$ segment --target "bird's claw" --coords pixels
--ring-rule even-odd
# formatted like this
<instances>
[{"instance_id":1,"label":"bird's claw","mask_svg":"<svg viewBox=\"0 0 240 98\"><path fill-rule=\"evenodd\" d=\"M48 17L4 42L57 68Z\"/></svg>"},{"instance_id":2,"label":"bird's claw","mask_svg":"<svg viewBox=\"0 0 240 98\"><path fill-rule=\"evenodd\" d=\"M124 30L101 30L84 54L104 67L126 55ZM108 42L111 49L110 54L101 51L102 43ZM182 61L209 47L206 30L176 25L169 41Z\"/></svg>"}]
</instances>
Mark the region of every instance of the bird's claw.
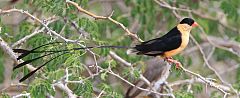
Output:
<instances>
[{"instance_id":1,"label":"bird's claw","mask_svg":"<svg viewBox=\"0 0 240 98\"><path fill-rule=\"evenodd\" d=\"M175 63L176 65L176 69L180 69L182 65L181 64L179 61L175 60L171 57L167 57L163 60L166 61L170 63Z\"/></svg>"},{"instance_id":2,"label":"bird's claw","mask_svg":"<svg viewBox=\"0 0 240 98\"><path fill-rule=\"evenodd\" d=\"M176 64L176 69L180 69L181 67L181 63L179 62L174 63Z\"/></svg>"}]
</instances>

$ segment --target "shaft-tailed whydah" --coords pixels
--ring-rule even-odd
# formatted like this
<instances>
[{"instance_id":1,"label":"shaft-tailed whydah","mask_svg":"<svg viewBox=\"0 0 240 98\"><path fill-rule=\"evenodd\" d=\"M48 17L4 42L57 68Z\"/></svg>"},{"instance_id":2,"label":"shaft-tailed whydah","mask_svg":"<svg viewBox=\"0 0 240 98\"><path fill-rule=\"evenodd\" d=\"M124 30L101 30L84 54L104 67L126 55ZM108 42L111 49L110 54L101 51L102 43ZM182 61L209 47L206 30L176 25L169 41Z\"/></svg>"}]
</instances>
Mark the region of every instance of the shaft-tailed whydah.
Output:
<instances>
[{"instance_id":1,"label":"shaft-tailed whydah","mask_svg":"<svg viewBox=\"0 0 240 98\"><path fill-rule=\"evenodd\" d=\"M16 59L19 60L30 54L35 53L45 53L45 55L29 60L28 60L17 65L12 69L15 69L21 67L34 61L44 57L58 53L60 53L59 54L38 67L33 71L24 76L20 81L21 82L28 78L29 77L45 65L53 60L58 58L66 54L71 53L71 51L78 50L96 48L123 48L128 49L127 54L147 55L148 56L160 56L164 58L170 58L175 55L182 51L187 45L189 41L189 37L191 29L196 26L198 25L193 19L189 18L184 18L184 19L166 34L161 37L157 38L147 41L141 43L133 47L123 46L100 46L84 47L68 49L64 50L50 51L38 51L38 49L47 46L55 44L63 43L65 42L55 42L42 45L31 50L21 49L13 49L15 53L20 53L21 55Z\"/></svg>"}]
</instances>

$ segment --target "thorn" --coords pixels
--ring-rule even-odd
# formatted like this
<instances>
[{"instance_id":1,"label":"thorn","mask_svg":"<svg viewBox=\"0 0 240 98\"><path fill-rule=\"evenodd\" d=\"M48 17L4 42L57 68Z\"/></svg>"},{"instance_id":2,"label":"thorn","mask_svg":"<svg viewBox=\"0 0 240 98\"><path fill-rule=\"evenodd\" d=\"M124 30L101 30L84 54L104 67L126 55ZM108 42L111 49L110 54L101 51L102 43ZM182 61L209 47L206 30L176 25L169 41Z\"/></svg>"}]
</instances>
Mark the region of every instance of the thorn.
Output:
<instances>
[{"instance_id":1,"label":"thorn","mask_svg":"<svg viewBox=\"0 0 240 98\"><path fill-rule=\"evenodd\" d=\"M114 9L109 16L108 17L108 18L112 17L112 16L114 12Z\"/></svg>"}]
</instances>

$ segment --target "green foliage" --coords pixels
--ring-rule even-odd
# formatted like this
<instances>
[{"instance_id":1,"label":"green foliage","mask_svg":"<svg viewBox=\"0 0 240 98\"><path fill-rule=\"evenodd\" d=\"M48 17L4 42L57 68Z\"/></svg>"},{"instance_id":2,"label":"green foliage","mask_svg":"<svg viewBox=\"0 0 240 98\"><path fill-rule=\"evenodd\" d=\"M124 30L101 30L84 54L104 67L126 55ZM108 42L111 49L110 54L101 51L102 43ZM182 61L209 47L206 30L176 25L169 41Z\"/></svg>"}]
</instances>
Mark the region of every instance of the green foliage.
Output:
<instances>
[{"instance_id":1,"label":"green foliage","mask_svg":"<svg viewBox=\"0 0 240 98\"><path fill-rule=\"evenodd\" d=\"M237 90L238 91L240 91L240 82L238 80L237 82L233 84L233 88Z\"/></svg>"},{"instance_id":2,"label":"green foliage","mask_svg":"<svg viewBox=\"0 0 240 98\"><path fill-rule=\"evenodd\" d=\"M113 9L114 11L112 18L123 24L124 26L128 27L130 24L128 19L129 18L123 15L121 10L119 8L115 8ZM117 27L114 23L112 26L112 27L116 28Z\"/></svg>"},{"instance_id":3,"label":"green foliage","mask_svg":"<svg viewBox=\"0 0 240 98\"><path fill-rule=\"evenodd\" d=\"M240 36L236 36L234 37L233 37L235 41L240 42Z\"/></svg>"},{"instance_id":4,"label":"green foliage","mask_svg":"<svg viewBox=\"0 0 240 98\"><path fill-rule=\"evenodd\" d=\"M239 5L240 2L237 0L229 0L231 1L227 0L224 0L221 4L220 8L221 6L221 8L224 12L225 13L227 14L229 18L231 18L235 20L237 20L239 17L238 11Z\"/></svg>"},{"instance_id":5,"label":"green foliage","mask_svg":"<svg viewBox=\"0 0 240 98\"><path fill-rule=\"evenodd\" d=\"M11 42L13 39L13 37L11 37L11 33L10 32L12 31L10 27L5 25L1 23L1 18L0 20L0 24L1 30L0 35L3 39L3 40L7 42Z\"/></svg>"},{"instance_id":6,"label":"green foliage","mask_svg":"<svg viewBox=\"0 0 240 98\"><path fill-rule=\"evenodd\" d=\"M58 80L62 78L65 74L63 69L59 69L57 70L48 72L47 75L48 73L48 79L52 81L54 80Z\"/></svg>"},{"instance_id":7,"label":"green foliage","mask_svg":"<svg viewBox=\"0 0 240 98\"><path fill-rule=\"evenodd\" d=\"M105 69L110 68L115 68L117 64L116 61L112 60L107 60L100 65L100 66Z\"/></svg>"},{"instance_id":8,"label":"green foliage","mask_svg":"<svg viewBox=\"0 0 240 98\"><path fill-rule=\"evenodd\" d=\"M239 57L236 55L224 50L220 49L216 49L215 52L217 52L213 55L218 59L216 60L220 60L218 61L223 60L227 58L224 57L229 57L226 59L232 59L237 60L235 61L240 61Z\"/></svg>"},{"instance_id":9,"label":"green foliage","mask_svg":"<svg viewBox=\"0 0 240 98\"><path fill-rule=\"evenodd\" d=\"M195 20L197 21L197 23L203 28L205 32L204 33L208 34L208 35L221 37L221 33L220 35L218 29L219 29L218 24L216 21L211 21L203 18L199 18ZM196 28L192 30L191 33L197 41L199 43L203 42L202 35L203 32L199 29Z\"/></svg>"},{"instance_id":10,"label":"green foliage","mask_svg":"<svg viewBox=\"0 0 240 98\"><path fill-rule=\"evenodd\" d=\"M51 12L55 14L61 15L64 9L62 9L66 7L65 6L64 1L60 1L60 2L57 0L49 0L45 2L37 1L33 0L35 1L32 1L33 4L39 6L37 7L42 8L43 12Z\"/></svg>"},{"instance_id":11,"label":"green foliage","mask_svg":"<svg viewBox=\"0 0 240 98\"><path fill-rule=\"evenodd\" d=\"M37 35L31 38L27 41L27 46L33 48L37 47L44 44L49 43L49 39L50 40L52 39L50 38L49 37L44 35L45 34L37 34Z\"/></svg>"},{"instance_id":12,"label":"green foliage","mask_svg":"<svg viewBox=\"0 0 240 98\"><path fill-rule=\"evenodd\" d=\"M72 89L75 93L76 94L79 96L83 96L85 98L92 98L93 89L93 85L91 81L87 80L83 81L83 83L75 84L70 85L71 88L72 86ZM75 78L71 78L75 80L78 78L76 77Z\"/></svg>"},{"instance_id":13,"label":"green foliage","mask_svg":"<svg viewBox=\"0 0 240 98\"><path fill-rule=\"evenodd\" d=\"M213 91L210 96L210 98L222 98L222 94L216 91Z\"/></svg>"},{"instance_id":14,"label":"green foliage","mask_svg":"<svg viewBox=\"0 0 240 98\"><path fill-rule=\"evenodd\" d=\"M20 25L19 30L19 34L18 32L15 38L14 37L14 42L18 41L19 40L25 36L28 35L33 32L34 25L30 24L32 23L26 22L22 22Z\"/></svg>"},{"instance_id":15,"label":"green foliage","mask_svg":"<svg viewBox=\"0 0 240 98\"><path fill-rule=\"evenodd\" d=\"M156 23L156 21L152 21L154 18L155 20L157 16L156 11L156 6L154 6L154 1L150 0L152 1L142 0L126 0L126 3L129 4L130 4L130 3L134 5L131 11L131 15L135 18L137 18L140 22L142 24L140 28L141 28L141 29L140 33L141 32L139 36L144 39L145 37L143 33L144 32L145 34L147 30L149 35L149 33L151 34L154 27L155 27Z\"/></svg>"},{"instance_id":16,"label":"green foliage","mask_svg":"<svg viewBox=\"0 0 240 98\"><path fill-rule=\"evenodd\" d=\"M181 92L174 92L174 94L176 97L177 98L194 98L193 94L189 92L179 91Z\"/></svg>"},{"instance_id":17,"label":"green foliage","mask_svg":"<svg viewBox=\"0 0 240 98\"><path fill-rule=\"evenodd\" d=\"M78 22L79 29L81 29L89 33L90 33L91 37L90 35L90 38L93 38L91 39L94 40L94 41L99 39L102 34L98 31L98 26L96 22L92 21L87 18L80 18L79 17Z\"/></svg>"},{"instance_id":18,"label":"green foliage","mask_svg":"<svg viewBox=\"0 0 240 98\"><path fill-rule=\"evenodd\" d=\"M62 32L61 31L65 24L63 21L57 21L53 23L48 26L51 27L54 31L58 32Z\"/></svg>"},{"instance_id":19,"label":"green foliage","mask_svg":"<svg viewBox=\"0 0 240 98\"><path fill-rule=\"evenodd\" d=\"M0 49L0 55L1 53L0 58L0 83L2 83L4 79L4 68L3 61L4 57L2 49Z\"/></svg>"},{"instance_id":20,"label":"green foliage","mask_svg":"<svg viewBox=\"0 0 240 98\"><path fill-rule=\"evenodd\" d=\"M173 72L174 70L174 75L172 75L178 77L182 75L183 72L184 71L176 67L176 64L173 63L171 69ZM180 62L180 63L185 65L185 57L184 59L181 55L177 55L173 58L176 60Z\"/></svg>"},{"instance_id":21,"label":"green foliage","mask_svg":"<svg viewBox=\"0 0 240 98\"><path fill-rule=\"evenodd\" d=\"M0 98L11 98L8 94L4 93L1 93L0 96Z\"/></svg>"},{"instance_id":22,"label":"green foliage","mask_svg":"<svg viewBox=\"0 0 240 98\"><path fill-rule=\"evenodd\" d=\"M123 96L115 91L114 91L112 87L111 87L107 84L103 83L102 82L99 86L101 90L105 92L107 94L105 94L101 97L106 98L114 98L112 97L117 98L123 98Z\"/></svg>"},{"instance_id":23,"label":"green foliage","mask_svg":"<svg viewBox=\"0 0 240 98\"><path fill-rule=\"evenodd\" d=\"M50 82L47 80L42 79L38 78L36 79L31 83L29 87L29 91L31 95L32 98L45 98L47 94L49 94L53 96L55 95L55 92L52 86L51 82Z\"/></svg>"},{"instance_id":24,"label":"green foliage","mask_svg":"<svg viewBox=\"0 0 240 98\"><path fill-rule=\"evenodd\" d=\"M140 73L142 73L138 70L133 70L133 76L138 79L140 77Z\"/></svg>"},{"instance_id":25,"label":"green foliage","mask_svg":"<svg viewBox=\"0 0 240 98\"><path fill-rule=\"evenodd\" d=\"M174 59L182 63L186 62L185 61L185 58L184 57L180 55L176 55L175 57L174 55Z\"/></svg>"},{"instance_id":26,"label":"green foliage","mask_svg":"<svg viewBox=\"0 0 240 98\"><path fill-rule=\"evenodd\" d=\"M128 77L128 80L131 81L135 81L139 79L141 72L141 70L137 69L137 68L133 70L130 69L132 68L126 68L122 71L122 75L120 76L127 77Z\"/></svg>"},{"instance_id":27,"label":"green foliage","mask_svg":"<svg viewBox=\"0 0 240 98\"><path fill-rule=\"evenodd\" d=\"M108 73L106 72L104 72L100 74L101 79L105 81L106 81L107 76L108 78Z\"/></svg>"},{"instance_id":28,"label":"green foliage","mask_svg":"<svg viewBox=\"0 0 240 98\"><path fill-rule=\"evenodd\" d=\"M72 13L75 9L76 12L76 9L74 7L66 5L66 4L65 0L60 0L62 1L56 0L24 0L24 3L30 3L34 5L40 9L45 13L48 13L48 15L50 11L53 15L54 14L61 16L70 16L71 19L73 15L74 17L74 14ZM83 7L87 5L88 1L89 0L70 0L77 3L81 6L83 6Z\"/></svg>"},{"instance_id":29,"label":"green foliage","mask_svg":"<svg viewBox=\"0 0 240 98\"><path fill-rule=\"evenodd\" d=\"M202 84L193 84L192 87L194 93L201 93L203 91L203 87Z\"/></svg>"}]
</instances>

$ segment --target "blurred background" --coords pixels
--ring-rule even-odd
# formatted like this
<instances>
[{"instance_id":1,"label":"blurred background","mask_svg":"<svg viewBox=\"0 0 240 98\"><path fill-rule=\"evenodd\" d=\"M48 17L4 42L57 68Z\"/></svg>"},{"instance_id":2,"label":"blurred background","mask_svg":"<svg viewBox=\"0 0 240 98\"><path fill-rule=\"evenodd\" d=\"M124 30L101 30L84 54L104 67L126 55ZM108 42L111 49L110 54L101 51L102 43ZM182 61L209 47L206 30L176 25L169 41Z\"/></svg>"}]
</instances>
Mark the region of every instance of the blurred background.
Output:
<instances>
[{"instance_id":1,"label":"blurred background","mask_svg":"<svg viewBox=\"0 0 240 98\"><path fill-rule=\"evenodd\" d=\"M22 77L54 56L48 56L35 61L28 66L13 71L12 69L17 63L13 55L17 56L19 54L11 54L14 48L32 49L38 46L51 42L71 40L73 43L50 45L39 50L54 50L69 49L75 47L104 45L133 46L140 42L135 39L128 36L127 32L122 27L108 19L97 19L82 12L78 11L77 7L70 3L64 0L0 0L0 38L1 43L0 54L0 82L1 98L16 97L21 96L37 98L50 98L54 97L59 98L71 97L90 98L123 98L127 91L132 91L129 96L139 98L147 96L151 98L166 98L170 97L183 98L220 98L224 97L235 98L239 98L240 82L240 31L239 27L240 23L240 0L139 0L71 0L87 11L100 16L111 16L111 18L124 25L132 34L136 34L138 38L144 41L165 35L171 28L177 25L179 21L185 17L192 17L200 26L193 29L188 47L181 53L173 57L182 63L184 68L199 74L207 80L216 84L219 88L213 87L206 83L197 76L171 66L159 58L155 57L139 56L126 54L126 49L98 49L84 50L72 52L56 59L50 62L37 73L22 83L17 82ZM161 85L156 90L158 93L171 94L162 96L141 90L134 90L130 88L135 85L150 91L151 87L144 82L144 78L148 80L154 88L158 80ZM44 54L32 54L22 59L25 61L38 57ZM127 62L121 62L120 58ZM47 29L42 24L47 25ZM55 31L55 35L51 30Z\"/></svg>"}]
</instances>

